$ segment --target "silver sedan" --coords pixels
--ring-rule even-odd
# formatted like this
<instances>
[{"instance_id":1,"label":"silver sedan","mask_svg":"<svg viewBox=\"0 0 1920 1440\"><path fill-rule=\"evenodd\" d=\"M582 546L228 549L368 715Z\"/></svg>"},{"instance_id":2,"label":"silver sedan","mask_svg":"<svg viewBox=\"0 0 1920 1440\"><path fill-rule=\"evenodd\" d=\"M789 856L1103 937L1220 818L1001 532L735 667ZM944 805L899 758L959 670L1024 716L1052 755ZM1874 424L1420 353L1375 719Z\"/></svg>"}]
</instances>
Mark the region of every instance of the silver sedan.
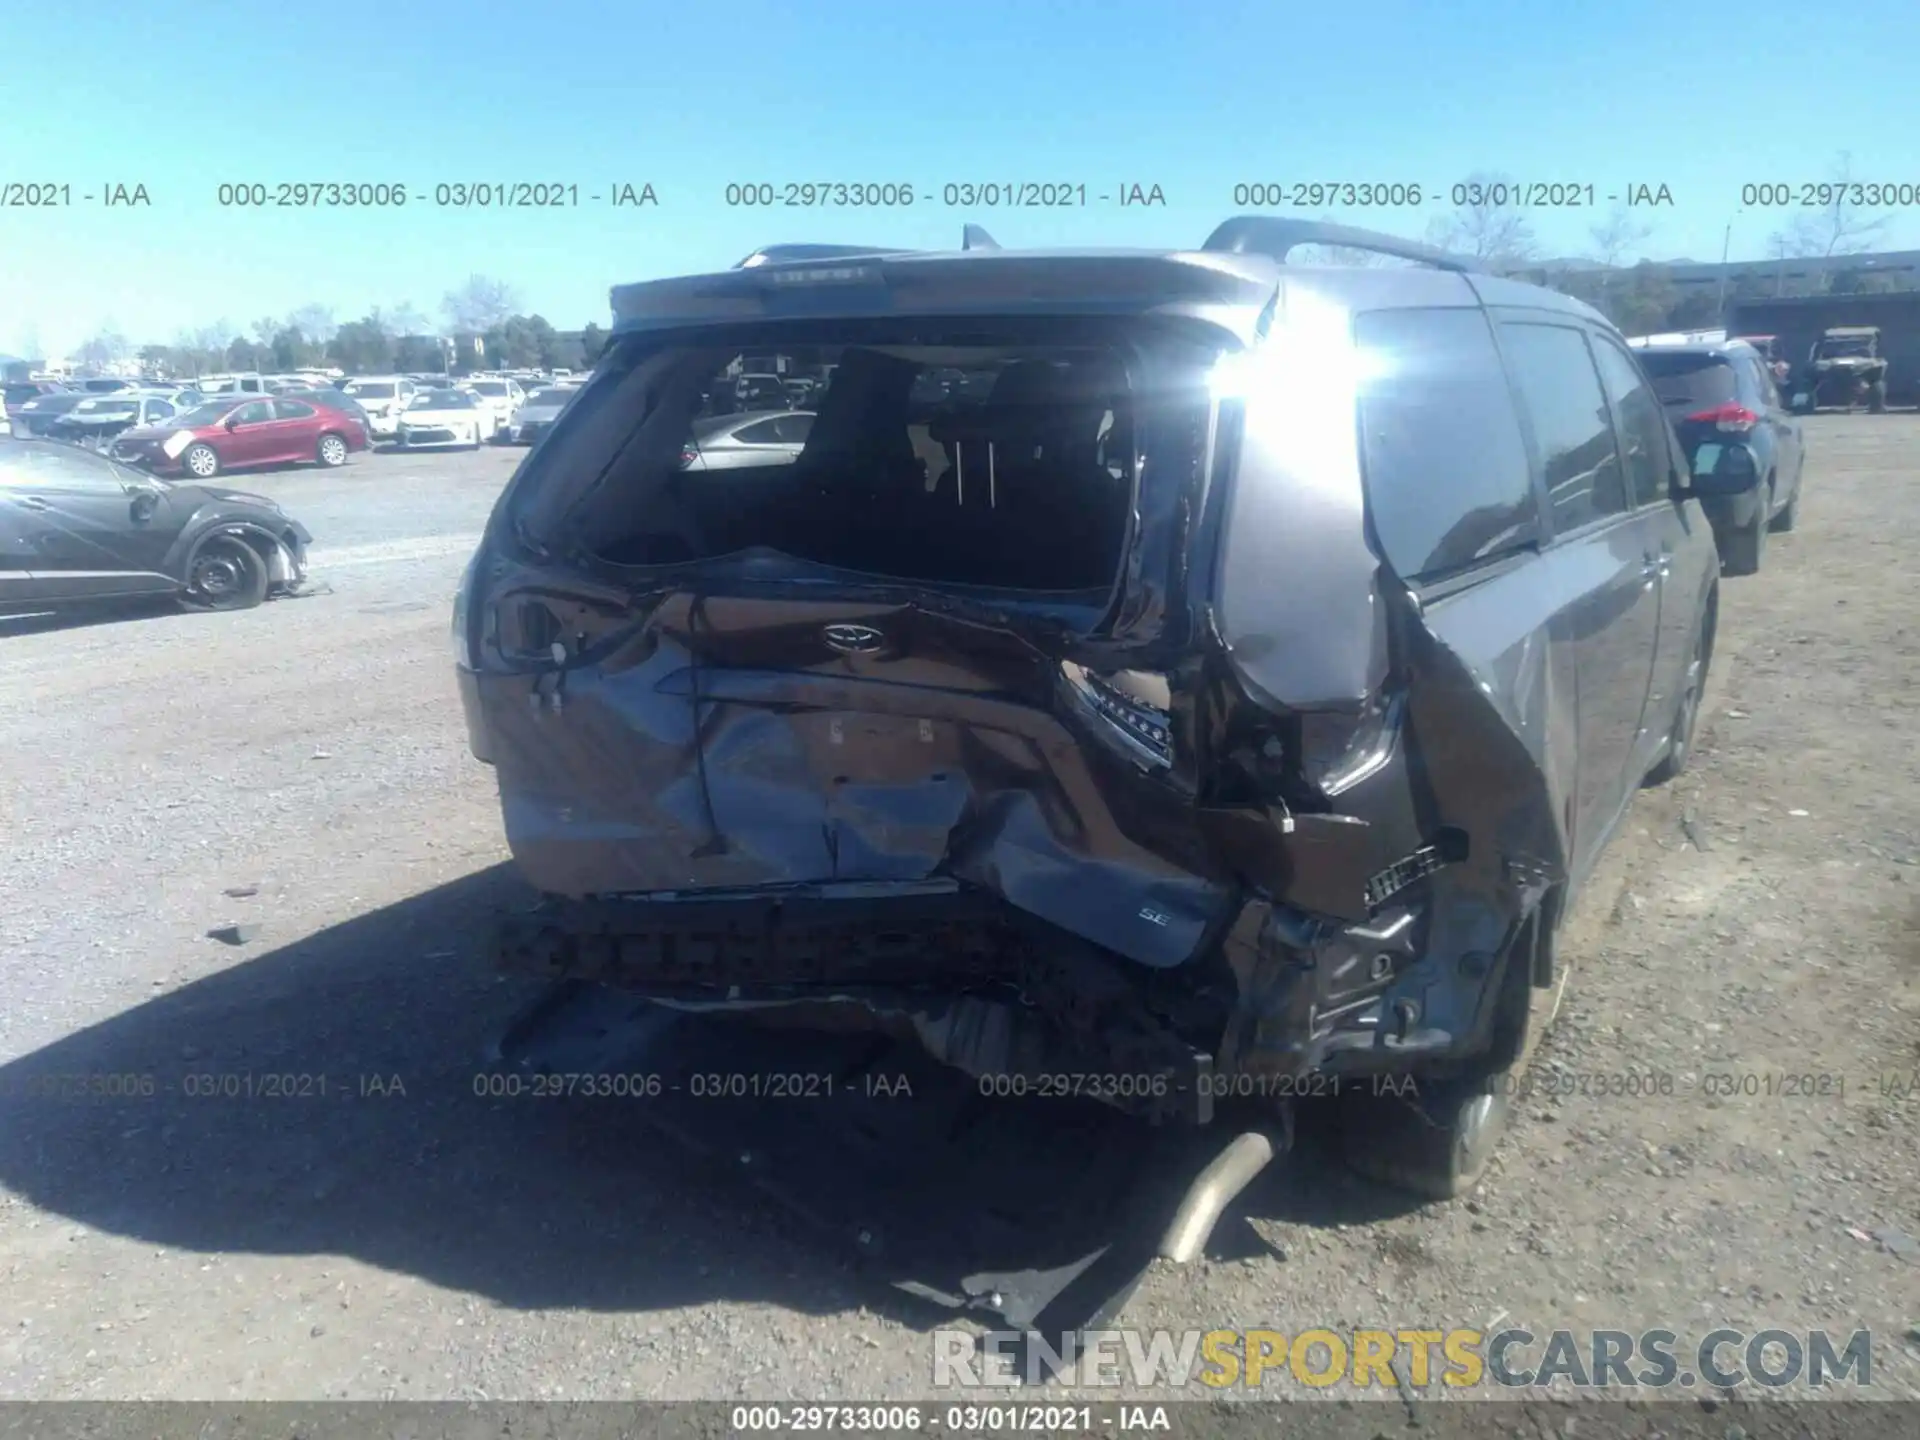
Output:
<instances>
[{"instance_id":1,"label":"silver sedan","mask_svg":"<svg viewBox=\"0 0 1920 1440\"><path fill-rule=\"evenodd\" d=\"M697 419L682 455L682 468L692 471L731 469L790 464L799 458L815 417L812 411L766 411Z\"/></svg>"}]
</instances>

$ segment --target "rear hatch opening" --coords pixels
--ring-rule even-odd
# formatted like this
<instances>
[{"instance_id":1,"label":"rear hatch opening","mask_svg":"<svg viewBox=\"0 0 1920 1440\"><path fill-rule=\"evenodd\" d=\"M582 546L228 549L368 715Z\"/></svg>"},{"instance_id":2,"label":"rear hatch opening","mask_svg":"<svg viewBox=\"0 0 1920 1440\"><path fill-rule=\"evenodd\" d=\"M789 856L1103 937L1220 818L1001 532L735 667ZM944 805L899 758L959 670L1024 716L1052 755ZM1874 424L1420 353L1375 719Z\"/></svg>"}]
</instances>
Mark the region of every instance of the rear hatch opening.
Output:
<instances>
[{"instance_id":1,"label":"rear hatch opening","mask_svg":"<svg viewBox=\"0 0 1920 1440\"><path fill-rule=\"evenodd\" d=\"M1202 667L1195 662L1185 570L1211 439L1208 374L1227 338L1187 322L1054 316L1043 320L834 320L627 337L506 493L468 598L477 727L500 779L508 838L523 872L549 896L645 901L695 893L768 894L810 887L960 885L1150 968L1188 961L1224 923L1238 892L1201 831L1195 807ZM807 410L759 410L740 373L809 379Z\"/></svg>"},{"instance_id":2,"label":"rear hatch opening","mask_svg":"<svg viewBox=\"0 0 1920 1440\"><path fill-rule=\"evenodd\" d=\"M746 366L768 364L764 342L694 343L660 349L629 378L645 415L564 522L579 547L617 567L677 567L734 557L775 555L825 569L909 584L1079 595L1102 606L1114 587L1135 504L1134 398L1126 352L1115 345L1023 343L1013 335L935 336L840 342L812 327L811 343L774 356L782 379L812 380L806 409L789 409L784 388L740 384Z\"/></svg>"}]
</instances>

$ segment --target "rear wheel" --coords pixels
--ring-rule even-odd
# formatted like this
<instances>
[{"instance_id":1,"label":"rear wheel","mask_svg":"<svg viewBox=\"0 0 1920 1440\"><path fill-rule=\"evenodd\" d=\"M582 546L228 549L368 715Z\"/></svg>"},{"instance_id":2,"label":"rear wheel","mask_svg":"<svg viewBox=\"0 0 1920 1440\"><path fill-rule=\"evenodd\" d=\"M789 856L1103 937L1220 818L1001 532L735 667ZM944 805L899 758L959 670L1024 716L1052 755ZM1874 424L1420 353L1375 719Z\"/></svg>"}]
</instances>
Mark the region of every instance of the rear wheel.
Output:
<instances>
[{"instance_id":1,"label":"rear wheel","mask_svg":"<svg viewBox=\"0 0 1920 1440\"><path fill-rule=\"evenodd\" d=\"M1869 390L1868 406L1870 413L1878 414L1885 413L1887 406L1887 386L1885 380L1874 383Z\"/></svg>"},{"instance_id":2,"label":"rear wheel","mask_svg":"<svg viewBox=\"0 0 1920 1440\"><path fill-rule=\"evenodd\" d=\"M320 465L330 468L336 468L345 464L348 457L348 448L344 439L336 433L328 432L319 437L316 449L316 457Z\"/></svg>"},{"instance_id":3,"label":"rear wheel","mask_svg":"<svg viewBox=\"0 0 1920 1440\"><path fill-rule=\"evenodd\" d=\"M1391 1080L1343 1093L1341 1139L1345 1161L1360 1174L1429 1200L1447 1200L1469 1193L1482 1179L1508 1127L1512 1095L1539 1039L1555 1017L1568 980L1564 966L1556 966L1553 987L1543 990L1534 985L1534 964L1543 926L1551 927L1544 905L1517 939L1503 976L1493 1039L1488 1052L1451 1077Z\"/></svg>"},{"instance_id":4,"label":"rear wheel","mask_svg":"<svg viewBox=\"0 0 1920 1440\"><path fill-rule=\"evenodd\" d=\"M1766 555L1766 513L1772 509L1772 480L1768 480L1761 501L1761 511L1744 530L1738 530L1726 538L1726 549L1720 550L1720 573L1729 576L1744 576L1761 573L1761 563Z\"/></svg>"},{"instance_id":5,"label":"rear wheel","mask_svg":"<svg viewBox=\"0 0 1920 1440\"><path fill-rule=\"evenodd\" d=\"M266 564L257 551L236 536L221 536L208 541L196 554L190 568L185 601L195 608L214 610L238 610L258 606L265 598L269 583Z\"/></svg>"},{"instance_id":6,"label":"rear wheel","mask_svg":"<svg viewBox=\"0 0 1920 1440\"><path fill-rule=\"evenodd\" d=\"M1685 770L1689 762L1711 654L1711 629L1714 610L1710 607L1700 629L1683 678L1682 691L1666 744L1666 752L1646 777L1644 783L1649 786L1663 785L1674 779Z\"/></svg>"},{"instance_id":7,"label":"rear wheel","mask_svg":"<svg viewBox=\"0 0 1920 1440\"><path fill-rule=\"evenodd\" d=\"M208 479L218 474L221 467L218 454L212 447L204 443L194 443L183 453L182 462L185 469L197 479Z\"/></svg>"},{"instance_id":8,"label":"rear wheel","mask_svg":"<svg viewBox=\"0 0 1920 1440\"><path fill-rule=\"evenodd\" d=\"M1772 519L1768 528L1775 533L1785 533L1793 531L1797 524L1797 509L1800 496L1797 487L1795 493Z\"/></svg>"}]
</instances>

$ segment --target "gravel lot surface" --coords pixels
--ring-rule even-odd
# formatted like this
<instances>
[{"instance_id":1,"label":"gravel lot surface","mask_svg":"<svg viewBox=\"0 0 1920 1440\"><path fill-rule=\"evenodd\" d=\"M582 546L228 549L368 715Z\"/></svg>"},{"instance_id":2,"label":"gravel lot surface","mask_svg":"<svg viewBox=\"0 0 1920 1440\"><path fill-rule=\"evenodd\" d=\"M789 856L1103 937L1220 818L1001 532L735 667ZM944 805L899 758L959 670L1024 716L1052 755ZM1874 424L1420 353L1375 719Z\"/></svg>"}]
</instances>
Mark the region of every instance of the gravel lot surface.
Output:
<instances>
[{"instance_id":1,"label":"gravel lot surface","mask_svg":"<svg viewBox=\"0 0 1920 1440\"><path fill-rule=\"evenodd\" d=\"M477 1099L471 1082L487 1042L528 993L487 973L480 943L493 914L526 898L507 864L491 775L467 755L446 642L448 598L517 451L362 458L343 472L290 471L233 482L278 497L315 532L314 576L332 591L235 615L159 614L80 626L0 622L0 821L8 838L0 907L0 1398L864 1398L930 1396L933 1311L879 1293L749 1192L662 1149L633 1116L599 1103ZM1875 1330L1875 1388L1920 1398L1920 762L1913 742L1920 635L1920 415L1814 419L1801 528L1773 539L1761 577L1725 583L1721 638L1695 767L1669 790L1643 793L1574 927L1572 990L1533 1072L1562 1091L1528 1100L1491 1176L1471 1202L1419 1207L1338 1169L1315 1138L1246 1194L1202 1264L1151 1273L1121 1318L1127 1326L1666 1327L1695 1339L1713 1328ZM221 1097L192 1076L305 1076L300 1096ZM123 1100L48 1096L111 1075L156 1088ZM1674 1077L1667 1096L1610 1095L1623 1075ZM207 935L228 923L260 928L237 948Z\"/></svg>"}]
</instances>

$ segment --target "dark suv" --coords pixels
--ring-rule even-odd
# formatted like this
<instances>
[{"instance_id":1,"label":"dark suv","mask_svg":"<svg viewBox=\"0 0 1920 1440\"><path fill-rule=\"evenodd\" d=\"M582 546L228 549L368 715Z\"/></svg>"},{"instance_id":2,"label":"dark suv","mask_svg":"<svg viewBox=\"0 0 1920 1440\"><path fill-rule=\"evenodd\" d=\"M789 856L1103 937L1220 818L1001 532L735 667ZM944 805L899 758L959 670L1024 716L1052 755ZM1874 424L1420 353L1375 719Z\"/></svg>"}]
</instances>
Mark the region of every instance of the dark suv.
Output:
<instances>
[{"instance_id":1,"label":"dark suv","mask_svg":"<svg viewBox=\"0 0 1920 1440\"><path fill-rule=\"evenodd\" d=\"M1715 344L1649 344L1639 347L1638 355L1684 447L1691 468L1717 492L1704 500L1727 576L1750 576L1760 569L1768 532L1790 531L1796 526L1804 463L1802 426L1783 402L1768 362L1755 346L1736 340Z\"/></svg>"},{"instance_id":2,"label":"dark suv","mask_svg":"<svg viewBox=\"0 0 1920 1440\"><path fill-rule=\"evenodd\" d=\"M1499 1133L1506 1086L1565 981L1555 930L1640 786L1684 767L1714 637L1719 563L1683 454L1633 351L1594 309L1425 247L1344 227L1240 217L1195 252L1004 252L973 230L964 252L909 254L836 246L772 247L731 272L616 287L614 337L592 380L504 490L458 593L452 633L472 750L495 768L515 861L548 899L503 930L505 963L655 1014L753 1011L757 1025L888 1027L1000 1093L1040 1094L1049 1076L1088 1077L1080 1092L1152 1120L1204 1124L1254 1095L1269 1120L1289 1096L1345 1078L1360 1115L1340 1129L1362 1169L1436 1196L1471 1186ZM836 366L800 453L714 473L682 466L702 396L738 357L804 351ZM1383 251L1405 267L1294 268L1285 259L1301 243ZM771 1044L742 1017L734 1057L744 1069Z\"/></svg>"}]
</instances>

